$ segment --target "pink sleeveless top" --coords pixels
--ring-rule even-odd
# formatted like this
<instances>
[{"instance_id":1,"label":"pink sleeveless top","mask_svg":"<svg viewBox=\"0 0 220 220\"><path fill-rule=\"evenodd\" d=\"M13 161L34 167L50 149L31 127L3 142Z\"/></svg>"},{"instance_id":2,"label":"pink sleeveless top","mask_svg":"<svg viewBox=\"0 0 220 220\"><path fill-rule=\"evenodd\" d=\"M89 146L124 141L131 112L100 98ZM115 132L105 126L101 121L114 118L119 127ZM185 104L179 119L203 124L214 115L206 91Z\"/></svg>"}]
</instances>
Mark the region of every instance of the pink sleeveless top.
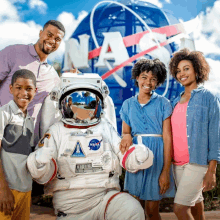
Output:
<instances>
[{"instance_id":1,"label":"pink sleeveless top","mask_svg":"<svg viewBox=\"0 0 220 220\"><path fill-rule=\"evenodd\" d=\"M188 102L181 104L178 102L174 109L171 119L172 130L173 140L173 154L174 164L177 165L182 165L188 163L189 163L189 155L187 139L186 119L186 115Z\"/></svg>"}]
</instances>

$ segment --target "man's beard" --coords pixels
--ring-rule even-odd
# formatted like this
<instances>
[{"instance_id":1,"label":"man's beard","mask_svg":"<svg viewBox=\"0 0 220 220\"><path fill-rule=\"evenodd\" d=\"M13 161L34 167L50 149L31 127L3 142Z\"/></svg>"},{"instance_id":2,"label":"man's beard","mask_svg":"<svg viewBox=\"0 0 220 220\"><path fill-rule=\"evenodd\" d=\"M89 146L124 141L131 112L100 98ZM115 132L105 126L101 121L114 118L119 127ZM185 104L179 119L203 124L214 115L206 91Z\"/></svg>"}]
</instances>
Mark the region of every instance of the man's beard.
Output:
<instances>
[{"instance_id":1,"label":"man's beard","mask_svg":"<svg viewBox=\"0 0 220 220\"><path fill-rule=\"evenodd\" d=\"M46 51L43 46L42 51L43 53L47 55L48 55L54 51Z\"/></svg>"},{"instance_id":2,"label":"man's beard","mask_svg":"<svg viewBox=\"0 0 220 220\"><path fill-rule=\"evenodd\" d=\"M52 49L48 51L44 49L44 45L47 43L44 42L42 46L42 52L47 55L48 55L54 51Z\"/></svg>"}]
</instances>

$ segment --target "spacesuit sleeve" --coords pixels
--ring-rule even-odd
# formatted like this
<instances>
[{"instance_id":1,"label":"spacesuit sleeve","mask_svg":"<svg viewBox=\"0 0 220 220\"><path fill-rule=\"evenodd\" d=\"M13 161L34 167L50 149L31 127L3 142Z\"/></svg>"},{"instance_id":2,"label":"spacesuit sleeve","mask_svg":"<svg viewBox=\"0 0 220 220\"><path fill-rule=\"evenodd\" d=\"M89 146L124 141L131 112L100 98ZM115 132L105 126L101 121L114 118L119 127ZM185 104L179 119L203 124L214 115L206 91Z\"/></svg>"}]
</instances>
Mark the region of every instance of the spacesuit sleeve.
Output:
<instances>
[{"instance_id":1,"label":"spacesuit sleeve","mask_svg":"<svg viewBox=\"0 0 220 220\"><path fill-rule=\"evenodd\" d=\"M42 112L40 122L40 137L42 137L46 132L49 128L51 126L55 123L59 121L60 121L61 117L61 113L60 112L56 107L56 102L51 100L49 95L44 100L42 108Z\"/></svg>"},{"instance_id":2,"label":"spacesuit sleeve","mask_svg":"<svg viewBox=\"0 0 220 220\"><path fill-rule=\"evenodd\" d=\"M49 129L44 135L43 137L39 142L36 148L37 150L32 153L28 156L27 162L27 166L30 173L33 179L40 184L45 184L52 180L56 175L57 171L57 165L56 161L58 152L57 151L56 140L55 142L54 135L55 135L51 129ZM36 154L39 149L43 147L49 148L53 148L54 153L53 158L49 161L51 162L42 165L38 164L38 163L36 160Z\"/></svg>"},{"instance_id":3,"label":"spacesuit sleeve","mask_svg":"<svg viewBox=\"0 0 220 220\"><path fill-rule=\"evenodd\" d=\"M105 100L107 107L108 108L104 109L104 111L107 117L110 122L114 127L116 130L117 128L116 117L114 104L112 98L109 96L107 96Z\"/></svg>"},{"instance_id":4,"label":"spacesuit sleeve","mask_svg":"<svg viewBox=\"0 0 220 220\"><path fill-rule=\"evenodd\" d=\"M121 141L121 137L120 136L113 125L106 119L104 124L105 138L109 139L108 140L108 143L110 143L112 149L117 156L119 152L120 152L119 147Z\"/></svg>"}]
</instances>

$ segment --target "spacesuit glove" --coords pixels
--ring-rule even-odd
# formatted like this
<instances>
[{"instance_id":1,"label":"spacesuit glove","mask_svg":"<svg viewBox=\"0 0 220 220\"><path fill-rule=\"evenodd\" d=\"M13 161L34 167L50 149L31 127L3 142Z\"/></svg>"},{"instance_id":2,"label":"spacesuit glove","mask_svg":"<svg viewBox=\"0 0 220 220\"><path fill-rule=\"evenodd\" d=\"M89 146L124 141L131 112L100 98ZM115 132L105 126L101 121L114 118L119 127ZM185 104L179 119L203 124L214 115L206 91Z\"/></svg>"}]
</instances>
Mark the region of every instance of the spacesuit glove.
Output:
<instances>
[{"instance_id":1,"label":"spacesuit glove","mask_svg":"<svg viewBox=\"0 0 220 220\"><path fill-rule=\"evenodd\" d=\"M54 149L50 147L43 147L39 148L36 152L36 161L38 164L39 165L43 165L50 162L50 161L53 157L54 153Z\"/></svg>"},{"instance_id":2,"label":"spacesuit glove","mask_svg":"<svg viewBox=\"0 0 220 220\"><path fill-rule=\"evenodd\" d=\"M142 163L146 161L148 157L148 153L147 148L145 145L142 144L135 147L135 155L138 162Z\"/></svg>"}]
</instances>

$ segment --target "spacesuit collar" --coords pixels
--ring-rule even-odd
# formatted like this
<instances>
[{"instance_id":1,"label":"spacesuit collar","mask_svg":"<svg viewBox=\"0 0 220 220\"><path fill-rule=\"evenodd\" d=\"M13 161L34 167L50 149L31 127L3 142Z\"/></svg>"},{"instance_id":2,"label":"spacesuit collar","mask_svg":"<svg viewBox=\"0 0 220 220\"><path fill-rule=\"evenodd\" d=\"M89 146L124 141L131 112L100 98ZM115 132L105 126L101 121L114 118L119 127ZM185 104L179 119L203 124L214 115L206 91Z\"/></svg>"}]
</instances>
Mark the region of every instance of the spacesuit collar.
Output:
<instances>
[{"instance_id":1,"label":"spacesuit collar","mask_svg":"<svg viewBox=\"0 0 220 220\"><path fill-rule=\"evenodd\" d=\"M83 129L85 129L98 125L98 124L91 125L85 126L78 126L66 124L64 122L64 127L69 128Z\"/></svg>"}]
</instances>

